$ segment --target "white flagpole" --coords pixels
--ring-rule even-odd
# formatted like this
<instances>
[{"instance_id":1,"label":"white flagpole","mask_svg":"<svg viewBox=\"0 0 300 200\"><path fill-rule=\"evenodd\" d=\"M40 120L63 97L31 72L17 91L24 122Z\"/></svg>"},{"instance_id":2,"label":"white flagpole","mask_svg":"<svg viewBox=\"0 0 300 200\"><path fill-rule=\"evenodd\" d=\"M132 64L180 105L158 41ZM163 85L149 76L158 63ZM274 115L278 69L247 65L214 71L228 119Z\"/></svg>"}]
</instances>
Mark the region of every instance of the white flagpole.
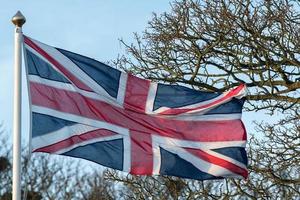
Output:
<instances>
[{"instance_id":1,"label":"white flagpole","mask_svg":"<svg viewBox=\"0 0 300 200\"><path fill-rule=\"evenodd\" d=\"M22 78L21 75L22 69L21 71L22 59L22 42L23 38L22 31L22 26L26 20L20 11L19 11L13 16L12 21L15 26L15 39L14 62L14 100L13 123L13 177L12 200L21 200L21 95L22 97L21 82Z\"/></svg>"}]
</instances>

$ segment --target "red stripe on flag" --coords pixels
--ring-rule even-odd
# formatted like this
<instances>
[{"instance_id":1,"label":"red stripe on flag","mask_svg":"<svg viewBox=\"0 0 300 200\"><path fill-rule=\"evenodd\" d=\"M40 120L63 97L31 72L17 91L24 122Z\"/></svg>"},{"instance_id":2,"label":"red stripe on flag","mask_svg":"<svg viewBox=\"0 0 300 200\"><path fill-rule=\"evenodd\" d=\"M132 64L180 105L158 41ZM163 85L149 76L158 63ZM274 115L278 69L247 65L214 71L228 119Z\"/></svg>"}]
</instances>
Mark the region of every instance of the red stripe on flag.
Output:
<instances>
[{"instance_id":1,"label":"red stripe on flag","mask_svg":"<svg viewBox=\"0 0 300 200\"><path fill-rule=\"evenodd\" d=\"M42 56L55 66L59 71L63 74L73 83L79 88L83 90L90 91L94 91L75 76L71 73L57 61L45 51L32 41L28 38L29 37L24 36L24 42L29 46L39 53Z\"/></svg>"},{"instance_id":2,"label":"red stripe on flag","mask_svg":"<svg viewBox=\"0 0 300 200\"><path fill-rule=\"evenodd\" d=\"M104 102L86 97L74 92L55 88L38 83L30 82L32 104L49 108L63 112L111 123L119 126L128 128L133 131L137 131L143 133L159 135L172 138L205 142L222 141L235 141L244 140L246 132L241 120L208 121L183 121L157 117L116 107Z\"/></svg>"},{"instance_id":3,"label":"red stripe on flag","mask_svg":"<svg viewBox=\"0 0 300 200\"><path fill-rule=\"evenodd\" d=\"M152 175L153 165L153 161L152 142L151 135L150 135L146 133L142 133L135 131L130 131L131 145L131 169L130 173L132 174L139 175Z\"/></svg>"},{"instance_id":4,"label":"red stripe on flag","mask_svg":"<svg viewBox=\"0 0 300 200\"><path fill-rule=\"evenodd\" d=\"M199 149L185 148L184 149L196 156L210 163L217 165L226 169L236 174L238 174L246 178L248 177L248 172L247 170L236 165L230 162L218 157L214 156Z\"/></svg>"},{"instance_id":5,"label":"red stripe on flag","mask_svg":"<svg viewBox=\"0 0 300 200\"><path fill-rule=\"evenodd\" d=\"M147 80L141 79L130 74L128 74L126 89L126 92L124 102L124 108L127 109L139 112L145 113L145 111L147 99L150 83L151 82Z\"/></svg>"},{"instance_id":6,"label":"red stripe on flag","mask_svg":"<svg viewBox=\"0 0 300 200\"><path fill-rule=\"evenodd\" d=\"M90 131L79 135L75 135L68 138L59 142L37 149L36 149L32 152L41 152L54 153L58 151L72 146L86 141L91 140L98 138L101 138L109 136L115 135L117 134L109 130L103 129L98 129L96 130Z\"/></svg>"},{"instance_id":7,"label":"red stripe on flag","mask_svg":"<svg viewBox=\"0 0 300 200\"><path fill-rule=\"evenodd\" d=\"M206 109L214 106L220 103L225 102L229 100L241 92L245 87L245 85L241 84L243 85L241 85L230 91L224 96L221 98L212 102L198 107L192 108L180 109L179 107L178 109L174 108L169 109L158 114L169 115L176 115L184 113L191 111L202 109Z\"/></svg>"}]
</instances>

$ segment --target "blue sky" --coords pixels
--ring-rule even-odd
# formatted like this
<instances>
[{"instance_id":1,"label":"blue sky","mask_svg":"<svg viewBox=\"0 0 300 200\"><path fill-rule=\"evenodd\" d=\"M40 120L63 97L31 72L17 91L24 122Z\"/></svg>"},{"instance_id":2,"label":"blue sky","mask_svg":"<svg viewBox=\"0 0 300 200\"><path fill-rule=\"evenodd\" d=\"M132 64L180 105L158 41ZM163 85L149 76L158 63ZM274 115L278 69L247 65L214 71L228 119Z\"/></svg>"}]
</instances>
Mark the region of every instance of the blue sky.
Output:
<instances>
[{"instance_id":1,"label":"blue sky","mask_svg":"<svg viewBox=\"0 0 300 200\"><path fill-rule=\"evenodd\" d=\"M25 16L27 21L23 28L24 34L47 44L65 49L94 58L100 61L105 62L116 59L118 55L125 53L124 49L118 40L123 39L128 43L133 42L133 33L136 32L141 34L147 26L147 22L152 19L152 13L161 13L165 11L170 11L170 3L166 0L131 0L121 1L113 0L109 1L99 0L91 0L87 1L81 0L64 0L40 1L36 0L26 1L8 1L0 0L0 83L1 87L0 104L0 123L3 123L5 131L8 136L10 145L12 141L11 133L12 129L13 97L13 60L14 38L14 26L11 22L12 17L19 9ZM24 61L23 64L23 91L22 134L23 145L27 143L29 130L29 121L28 98L24 73ZM247 130L254 131L252 121L254 119L258 120L263 118L263 114L252 113L243 113L243 118ZM90 162L82 161L89 164L86 166L94 166L101 167Z\"/></svg>"},{"instance_id":2,"label":"blue sky","mask_svg":"<svg viewBox=\"0 0 300 200\"><path fill-rule=\"evenodd\" d=\"M10 133L12 129L13 95L13 68L14 26L11 21L12 16L19 10L26 16L27 21L23 27L24 34L53 46L64 48L96 59L105 62L117 58L118 54L124 54L124 49L118 40L121 38L130 43L133 39L133 32L141 33L147 27L147 23L152 17L152 12L159 13L170 10L170 6L169 1L155 0L150 1L146 0L136 0L120 1L114 0L108 1L100 0L96 1L70 0L58 1L60 0L44 1L33 0L29 1L8 1L0 0L0 85L2 85L0 99L0 122L2 122L7 133ZM23 75L23 134L23 140L28 134L28 102L25 84L25 78Z\"/></svg>"},{"instance_id":3,"label":"blue sky","mask_svg":"<svg viewBox=\"0 0 300 200\"><path fill-rule=\"evenodd\" d=\"M36 0L26 1L8 1L0 0L0 85L2 85L0 99L0 120L3 124L6 132L10 133L12 129L13 95L13 68L14 26L11 22L12 17L19 9L25 16L27 21L23 28L24 34L47 44L65 49L85 55L96 59L105 62L116 59L119 54L123 54L126 52L118 40L122 38L129 43L133 42L133 33L136 32L141 34L147 26L147 22L152 19L152 13L161 13L165 11L170 11L170 3L166 0L134 0L120 1L114 0L108 1L100 0L96 1L70 0L64 0L40 1ZM28 136L29 115L25 76L23 76L23 129L23 139ZM257 113L245 113L243 117L245 123L248 130L253 128L252 119L259 119Z\"/></svg>"}]
</instances>

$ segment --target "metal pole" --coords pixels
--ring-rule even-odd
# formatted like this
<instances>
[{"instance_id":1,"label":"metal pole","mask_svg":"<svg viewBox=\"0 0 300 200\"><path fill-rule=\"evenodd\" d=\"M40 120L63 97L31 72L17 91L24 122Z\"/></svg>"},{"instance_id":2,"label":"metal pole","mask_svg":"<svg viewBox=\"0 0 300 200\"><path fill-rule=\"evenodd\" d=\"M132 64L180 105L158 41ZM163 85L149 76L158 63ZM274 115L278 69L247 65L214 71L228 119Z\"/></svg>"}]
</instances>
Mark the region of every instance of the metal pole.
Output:
<instances>
[{"instance_id":1,"label":"metal pole","mask_svg":"<svg viewBox=\"0 0 300 200\"><path fill-rule=\"evenodd\" d=\"M22 62L22 42L23 38L22 33L22 26L26 20L20 11L19 11L13 16L12 21L15 26L15 39L14 62L14 96L13 127L13 177L12 200L21 200L21 103L22 97L21 99L22 94L21 85L21 76L22 72L21 68Z\"/></svg>"}]
</instances>

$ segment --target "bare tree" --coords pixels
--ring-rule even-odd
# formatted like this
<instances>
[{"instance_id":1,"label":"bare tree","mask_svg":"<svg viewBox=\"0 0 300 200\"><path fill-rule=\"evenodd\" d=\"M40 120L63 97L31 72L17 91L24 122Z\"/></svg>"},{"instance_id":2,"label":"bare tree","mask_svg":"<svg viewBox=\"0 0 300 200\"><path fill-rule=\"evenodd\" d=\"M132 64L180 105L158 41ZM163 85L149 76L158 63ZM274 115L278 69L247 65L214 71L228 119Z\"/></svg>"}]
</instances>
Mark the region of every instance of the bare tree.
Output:
<instances>
[{"instance_id":1,"label":"bare tree","mask_svg":"<svg viewBox=\"0 0 300 200\"><path fill-rule=\"evenodd\" d=\"M76 188L77 186L77 190L81 193L82 199L89 200L111 200L116 199L120 197L118 192L120 188L118 189L115 184L104 179L104 175L106 171L100 173L99 171L94 169L90 174L79 177L80 179L76 181L77 183Z\"/></svg>"},{"instance_id":2,"label":"bare tree","mask_svg":"<svg viewBox=\"0 0 300 200\"><path fill-rule=\"evenodd\" d=\"M256 199L260 198L269 199L300 199L300 169L299 165L300 151L300 61L300 5L298 1L276 0L261 1L239 0L206 0L202 1L185 0L172 3L172 12L155 15L142 35L135 34L135 42L131 44L121 41L126 47L128 54L119 58L115 63L118 67L142 77L161 82L184 85L196 89L210 91L224 91L245 82L249 90L245 111L262 111L277 118L268 122L257 121L256 130L261 136L257 138L253 132L248 144L249 168L250 174L248 180L239 180L229 179L222 181L197 181L174 179L180 183L178 188L174 187L167 193L175 180L168 178L163 178L120 176L113 173L107 178L113 181L124 183L128 188L127 194L130 198L143 199L151 198L174 199L186 198L193 199ZM162 196L156 196L160 191Z\"/></svg>"},{"instance_id":3,"label":"bare tree","mask_svg":"<svg viewBox=\"0 0 300 200\"><path fill-rule=\"evenodd\" d=\"M251 134L247 148L249 160L249 178L245 180L230 179L213 181L196 181L164 176L134 176L122 174L113 170L105 171L104 175L94 172L82 174L77 164L61 158L50 160L48 156L34 156L30 168L24 169L25 175L24 184L29 189L28 197L34 199L168 199L300 199L300 91L300 6L298 1L278 0L253 1L247 0L185 0L172 2L172 11L159 15L155 15L142 35L135 34L135 43L131 44L122 41L127 50L128 54L119 58L115 63L118 67L142 77L161 82L184 85L195 89L209 91L223 91L244 82L249 88L245 110L250 112L262 111L268 114L271 119L274 115L277 118L268 122L256 121L256 133ZM0 199L9 199L11 190L10 155L7 151L0 156ZM261 137L256 137L257 132Z\"/></svg>"},{"instance_id":4,"label":"bare tree","mask_svg":"<svg viewBox=\"0 0 300 200\"><path fill-rule=\"evenodd\" d=\"M215 0L211 1L186 1L173 3L171 13L165 13L161 15L155 15L142 36L135 35L136 43L129 45L122 41L130 56L120 58L116 64L124 69L152 80L174 83L182 83L201 90L222 91L245 82L252 92L248 97L249 100L262 100L268 104L256 104L255 109L267 107L271 109L278 108L289 108L289 106L299 103L299 94L295 91L300 88L299 73L299 39L299 17L298 3L293 1L242 1L234 0L230 1ZM285 104L280 104L281 100Z\"/></svg>"}]
</instances>

